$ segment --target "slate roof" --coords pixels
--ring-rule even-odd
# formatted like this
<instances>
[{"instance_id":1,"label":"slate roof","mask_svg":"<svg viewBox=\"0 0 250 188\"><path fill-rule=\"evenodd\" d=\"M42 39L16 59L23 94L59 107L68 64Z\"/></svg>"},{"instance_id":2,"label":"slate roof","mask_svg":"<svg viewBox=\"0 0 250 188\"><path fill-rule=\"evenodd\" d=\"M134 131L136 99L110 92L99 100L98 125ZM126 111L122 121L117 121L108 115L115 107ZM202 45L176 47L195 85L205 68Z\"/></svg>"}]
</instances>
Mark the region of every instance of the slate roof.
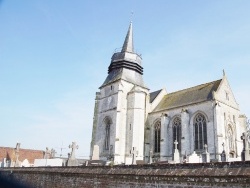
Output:
<instances>
[{"instance_id":1,"label":"slate roof","mask_svg":"<svg viewBox=\"0 0 250 188\"><path fill-rule=\"evenodd\" d=\"M122 52L127 52L134 53L133 38L132 23L132 21L129 26L129 27L124 43L122 48Z\"/></svg>"},{"instance_id":2,"label":"slate roof","mask_svg":"<svg viewBox=\"0 0 250 188\"><path fill-rule=\"evenodd\" d=\"M118 80L121 79L122 75L122 69L118 69L114 70L110 73L108 75L101 87L110 83Z\"/></svg>"},{"instance_id":3,"label":"slate roof","mask_svg":"<svg viewBox=\"0 0 250 188\"><path fill-rule=\"evenodd\" d=\"M19 152L19 161L24 161L26 159L28 160L30 164L33 164L35 159L43 159L44 157L44 151L40 150L25 149L21 149L20 147ZM4 158L8 159L6 160L11 160L15 161L16 160L15 149L16 148L6 147L0 147L0 161L3 161Z\"/></svg>"},{"instance_id":4,"label":"slate roof","mask_svg":"<svg viewBox=\"0 0 250 188\"><path fill-rule=\"evenodd\" d=\"M162 90L163 89L152 92L148 95L150 95L150 102L151 104L154 100Z\"/></svg>"},{"instance_id":5,"label":"slate roof","mask_svg":"<svg viewBox=\"0 0 250 188\"><path fill-rule=\"evenodd\" d=\"M111 59L111 62L108 69L108 75L106 79L103 84L98 88L100 88L104 87L106 85L121 79L125 80L132 83L136 85L141 85L139 86L145 87L142 77L143 73L143 68L141 65L141 56L134 52L133 39L132 24L131 22L123 45L121 52L118 52L114 53ZM130 73L129 73L125 70L130 70Z\"/></svg>"},{"instance_id":6,"label":"slate roof","mask_svg":"<svg viewBox=\"0 0 250 188\"><path fill-rule=\"evenodd\" d=\"M161 101L158 105L153 111L157 111L169 109L179 107L196 103L206 101L212 100L213 98L212 93L217 90L222 80L222 79L214 81L189 88L171 93L165 95Z\"/></svg>"}]
</instances>

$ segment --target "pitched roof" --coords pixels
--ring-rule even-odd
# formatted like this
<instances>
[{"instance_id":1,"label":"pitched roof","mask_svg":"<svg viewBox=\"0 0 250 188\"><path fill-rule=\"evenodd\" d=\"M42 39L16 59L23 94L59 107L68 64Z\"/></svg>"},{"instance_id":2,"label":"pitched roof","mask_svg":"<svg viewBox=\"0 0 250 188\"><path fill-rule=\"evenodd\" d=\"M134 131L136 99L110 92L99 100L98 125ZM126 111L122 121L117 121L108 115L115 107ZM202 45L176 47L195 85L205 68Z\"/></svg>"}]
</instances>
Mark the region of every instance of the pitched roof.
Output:
<instances>
[{"instance_id":1,"label":"pitched roof","mask_svg":"<svg viewBox=\"0 0 250 188\"><path fill-rule=\"evenodd\" d=\"M179 107L196 103L211 100L213 99L213 94L212 96L213 91L217 91L218 88L222 80L222 79L214 81L189 88L171 93L165 95L161 101L158 105L153 111L157 111L169 109Z\"/></svg>"},{"instance_id":2,"label":"pitched roof","mask_svg":"<svg viewBox=\"0 0 250 188\"><path fill-rule=\"evenodd\" d=\"M150 94L150 102L151 104L154 100L162 90L162 89L155 91L150 93L149 96Z\"/></svg>"},{"instance_id":3,"label":"pitched roof","mask_svg":"<svg viewBox=\"0 0 250 188\"><path fill-rule=\"evenodd\" d=\"M18 156L19 161L24 161L26 158L29 162L29 163L33 164L35 159L43 159L44 157L44 151L40 150L25 149L21 149L20 147L19 152L19 158ZM9 160L15 161L16 160L15 149L16 148L6 147L0 147L0 161L2 161L5 157L8 161Z\"/></svg>"}]
</instances>

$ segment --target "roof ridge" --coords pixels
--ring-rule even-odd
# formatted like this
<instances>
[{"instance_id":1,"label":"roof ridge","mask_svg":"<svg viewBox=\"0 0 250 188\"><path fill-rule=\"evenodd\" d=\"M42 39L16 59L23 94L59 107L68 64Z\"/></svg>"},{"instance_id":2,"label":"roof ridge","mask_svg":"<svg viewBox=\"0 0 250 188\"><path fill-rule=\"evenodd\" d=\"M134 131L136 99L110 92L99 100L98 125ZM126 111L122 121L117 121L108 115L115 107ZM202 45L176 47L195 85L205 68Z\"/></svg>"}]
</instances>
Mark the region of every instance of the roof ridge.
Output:
<instances>
[{"instance_id":1,"label":"roof ridge","mask_svg":"<svg viewBox=\"0 0 250 188\"><path fill-rule=\"evenodd\" d=\"M45 150L35 149L23 148L19 148L19 150L24 150L37 151L43 151ZM14 149L14 150L17 148L13 147L8 147L0 146L1 149Z\"/></svg>"},{"instance_id":2,"label":"roof ridge","mask_svg":"<svg viewBox=\"0 0 250 188\"><path fill-rule=\"evenodd\" d=\"M184 91L190 89L204 85L212 84L213 83L219 81L223 80L222 79L218 79L218 80L213 81L201 84L187 88L176 91L169 93L165 94L167 95L174 94L175 93Z\"/></svg>"}]
</instances>

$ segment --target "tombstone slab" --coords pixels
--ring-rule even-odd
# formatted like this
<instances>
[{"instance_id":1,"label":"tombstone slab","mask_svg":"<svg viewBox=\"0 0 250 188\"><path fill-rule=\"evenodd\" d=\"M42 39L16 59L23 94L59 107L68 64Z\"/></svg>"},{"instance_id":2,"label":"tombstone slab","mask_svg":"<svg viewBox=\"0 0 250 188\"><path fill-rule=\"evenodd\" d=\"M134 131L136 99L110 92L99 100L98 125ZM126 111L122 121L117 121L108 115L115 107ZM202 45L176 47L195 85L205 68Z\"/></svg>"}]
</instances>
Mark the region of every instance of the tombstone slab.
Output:
<instances>
[{"instance_id":1,"label":"tombstone slab","mask_svg":"<svg viewBox=\"0 0 250 188\"><path fill-rule=\"evenodd\" d=\"M70 154L69 155L67 163L67 166L78 166L78 161L75 156L75 152L77 148L78 149L79 148L77 144L76 146L76 142L72 142L72 145L69 145L69 148L73 149L72 150Z\"/></svg>"},{"instance_id":2,"label":"tombstone slab","mask_svg":"<svg viewBox=\"0 0 250 188\"><path fill-rule=\"evenodd\" d=\"M175 144L174 157L174 162L176 163L180 163L180 154L178 149L177 148L178 143L176 139L174 143Z\"/></svg>"},{"instance_id":3,"label":"tombstone slab","mask_svg":"<svg viewBox=\"0 0 250 188\"><path fill-rule=\"evenodd\" d=\"M135 165L136 165L136 158L138 154L138 150L137 152L136 147L133 147L131 151L130 152L132 155L132 164Z\"/></svg>"},{"instance_id":4,"label":"tombstone slab","mask_svg":"<svg viewBox=\"0 0 250 188\"><path fill-rule=\"evenodd\" d=\"M75 143L77 142L72 142L72 145L68 145L70 146L68 147L72 149L70 157L73 161L74 160L76 159L75 156L75 152L77 148L78 150L79 146Z\"/></svg>"},{"instance_id":5,"label":"tombstone slab","mask_svg":"<svg viewBox=\"0 0 250 188\"><path fill-rule=\"evenodd\" d=\"M204 148L204 152L202 154L202 162L206 163L210 162L210 154L208 152L208 147L205 143Z\"/></svg>"},{"instance_id":6,"label":"tombstone slab","mask_svg":"<svg viewBox=\"0 0 250 188\"><path fill-rule=\"evenodd\" d=\"M99 146L98 145L94 145L93 150L92 160L99 160Z\"/></svg>"},{"instance_id":7,"label":"tombstone slab","mask_svg":"<svg viewBox=\"0 0 250 188\"><path fill-rule=\"evenodd\" d=\"M194 150L193 154L191 154L188 158L188 163L200 163L200 158L196 153Z\"/></svg>"}]
</instances>

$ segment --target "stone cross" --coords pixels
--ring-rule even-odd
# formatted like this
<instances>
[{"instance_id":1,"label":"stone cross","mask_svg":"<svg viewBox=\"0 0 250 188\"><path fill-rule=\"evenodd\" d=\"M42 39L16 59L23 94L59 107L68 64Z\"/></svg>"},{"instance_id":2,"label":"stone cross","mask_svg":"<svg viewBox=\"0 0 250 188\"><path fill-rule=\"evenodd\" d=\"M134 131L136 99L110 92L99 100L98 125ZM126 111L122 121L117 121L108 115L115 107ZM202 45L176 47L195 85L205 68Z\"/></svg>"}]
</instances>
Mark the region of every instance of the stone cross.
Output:
<instances>
[{"instance_id":1,"label":"stone cross","mask_svg":"<svg viewBox=\"0 0 250 188\"><path fill-rule=\"evenodd\" d=\"M16 149L19 153L20 146L20 143L17 143L16 145Z\"/></svg>"},{"instance_id":2,"label":"stone cross","mask_svg":"<svg viewBox=\"0 0 250 188\"><path fill-rule=\"evenodd\" d=\"M222 144L223 150L224 152L224 144L225 146L224 142Z\"/></svg>"},{"instance_id":3,"label":"stone cross","mask_svg":"<svg viewBox=\"0 0 250 188\"><path fill-rule=\"evenodd\" d=\"M246 144L245 142L246 138L245 133L242 133L241 140L243 140L243 150L245 150Z\"/></svg>"},{"instance_id":4,"label":"stone cross","mask_svg":"<svg viewBox=\"0 0 250 188\"><path fill-rule=\"evenodd\" d=\"M136 152L136 147L133 147L131 151L130 152L132 155L132 164L136 164L136 159L138 152L137 150Z\"/></svg>"},{"instance_id":5,"label":"stone cross","mask_svg":"<svg viewBox=\"0 0 250 188\"><path fill-rule=\"evenodd\" d=\"M224 148L224 144L225 145L223 141L222 146L223 146L223 150L221 154L221 160L222 162L226 162L226 156Z\"/></svg>"},{"instance_id":6,"label":"stone cross","mask_svg":"<svg viewBox=\"0 0 250 188\"><path fill-rule=\"evenodd\" d=\"M243 140L243 150L246 149L248 149L249 148L248 143L248 136L249 136L247 132L243 132L245 133L242 133L241 140Z\"/></svg>"},{"instance_id":7,"label":"stone cross","mask_svg":"<svg viewBox=\"0 0 250 188\"><path fill-rule=\"evenodd\" d=\"M20 166L19 161L19 155L20 143L17 143L16 145L15 152L15 156L16 158L15 163L15 167L19 167Z\"/></svg>"},{"instance_id":8,"label":"stone cross","mask_svg":"<svg viewBox=\"0 0 250 188\"><path fill-rule=\"evenodd\" d=\"M77 146L76 143L77 142L72 142L72 145L68 145L70 146L68 147L72 149L70 157L71 159L75 159L75 150L79 148L78 144Z\"/></svg>"},{"instance_id":9,"label":"stone cross","mask_svg":"<svg viewBox=\"0 0 250 188\"><path fill-rule=\"evenodd\" d=\"M18 143L16 144L15 153L16 157L16 161L18 161L19 155L20 143Z\"/></svg>"},{"instance_id":10,"label":"stone cross","mask_svg":"<svg viewBox=\"0 0 250 188\"><path fill-rule=\"evenodd\" d=\"M58 153L54 150L56 149L51 149L51 158L55 158L55 154Z\"/></svg>"},{"instance_id":11,"label":"stone cross","mask_svg":"<svg viewBox=\"0 0 250 188\"><path fill-rule=\"evenodd\" d=\"M50 154L51 154L51 152L47 146L46 149L44 158L47 159L48 159Z\"/></svg>"},{"instance_id":12,"label":"stone cross","mask_svg":"<svg viewBox=\"0 0 250 188\"><path fill-rule=\"evenodd\" d=\"M174 145L175 145L175 149L177 149L178 142L176 141L178 140L175 140Z\"/></svg>"},{"instance_id":13,"label":"stone cross","mask_svg":"<svg viewBox=\"0 0 250 188\"><path fill-rule=\"evenodd\" d=\"M51 149L50 151L48 147L46 147L45 155L44 158L46 159L45 166L47 166L47 160L51 154Z\"/></svg>"},{"instance_id":14,"label":"stone cross","mask_svg":"<svg viewBox=\"0 0 250 188\"><path fill-rule=\"evenodd\" d=\"M243 140L243 150L241 156L242 154L242 161L248 161L250 160L249 147L249 132L246 132L242 133L241 139Z\"/></svg>"},{"instance_id":15,"label":"stone cross","mask_svg":"<svg viewBox=\"0 0 250 188\"><path fill-rule=\"evenodd\" d=\"M180 161L180 156L179 152L177 148L178 143L177 140L175 140L174 145L175 145L174 156L174 161L175 163L179 163Z\"/></svg>"}]
</instances>

